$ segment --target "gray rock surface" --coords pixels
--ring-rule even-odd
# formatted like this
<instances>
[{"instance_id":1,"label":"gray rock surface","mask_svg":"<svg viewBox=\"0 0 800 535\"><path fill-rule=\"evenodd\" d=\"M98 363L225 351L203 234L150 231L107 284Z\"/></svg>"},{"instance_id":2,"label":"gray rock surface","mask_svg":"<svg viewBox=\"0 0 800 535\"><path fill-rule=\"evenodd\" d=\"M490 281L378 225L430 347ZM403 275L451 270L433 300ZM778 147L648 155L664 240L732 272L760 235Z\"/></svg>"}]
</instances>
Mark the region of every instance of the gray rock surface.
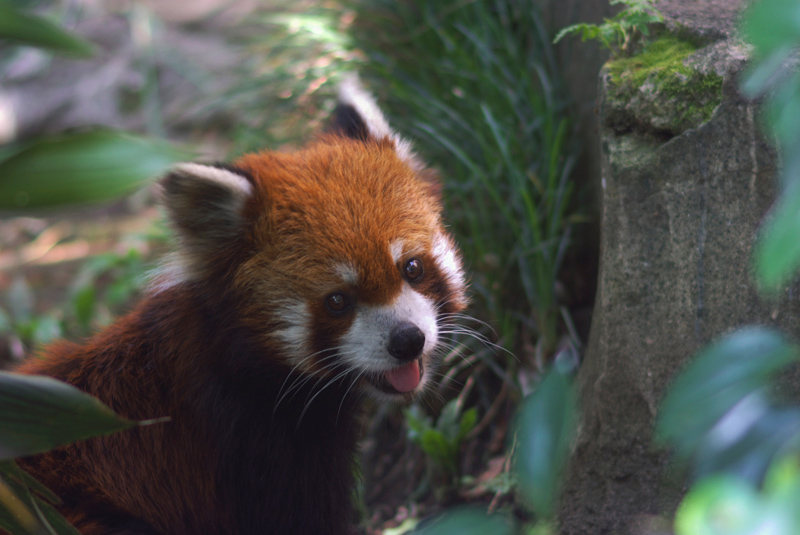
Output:
<instances>
[{"instance_id":1,"label":"gray rock surface","mask_svg":"<svg viewBox=\"0 0 800 535\"><path fill-rule=\"evenodd\" d=\"M656 135L632 121L628 128L609 128L608 118L619 111L617 102L607 100L609 76L601 77L600 102L603 201L600 273L589 346L579 376L583 415L559 516L565 535L647 533L648 516L673 513L682 493L680 482L669 476L669 454L650 445L659 404L672 377L695 352L719 336L747 324L773 324L794 335L800 325L800 303L789 294L777 302L764 302L755 290L750 271L750 259L754 236L774 198L776 155L759 131L757 106L740 98L736 83L746 59L745 49L731 36L740 3L714 0L671 0L662 9L669 16L668 27L702 37L706 45L687 61L700 62L723 77L721 102L707 122L671 135Z\"/></svg>"}]
</instances>

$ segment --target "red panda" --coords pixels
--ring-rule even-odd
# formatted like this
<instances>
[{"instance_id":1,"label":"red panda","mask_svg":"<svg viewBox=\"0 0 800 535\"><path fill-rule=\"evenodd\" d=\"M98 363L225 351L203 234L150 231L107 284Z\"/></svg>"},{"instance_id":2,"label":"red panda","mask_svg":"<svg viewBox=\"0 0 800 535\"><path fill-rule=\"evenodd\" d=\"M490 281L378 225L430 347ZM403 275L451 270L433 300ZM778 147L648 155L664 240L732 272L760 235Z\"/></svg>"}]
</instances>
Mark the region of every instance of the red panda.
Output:
<instances>
[{"instance_id":1,"label":"red panda","mask_svg":"<svg viewBox=\"0 0 800 535\"><path fill-rule=\"evenodd\" d=\"M20 465L63 498L62 513L85 535L347 534L351 528L358 407L364 394L385 401L409 401L430 386L445 324L466 305L463 267L453 239L443 227L440 187L406 142L392 131L371 96L352 79L343 84L332 130L304 149L293 153L262 152L243 156L229 165L180 164L160 182L161 200L176 237L176 251L155 276L150 290L132 311L82 345L59 342L19 367L21 373L51 375L95 396L126 418L141 419L169 416L172 421L77 443L20 461Z\"/></svg>"}]
</instances>

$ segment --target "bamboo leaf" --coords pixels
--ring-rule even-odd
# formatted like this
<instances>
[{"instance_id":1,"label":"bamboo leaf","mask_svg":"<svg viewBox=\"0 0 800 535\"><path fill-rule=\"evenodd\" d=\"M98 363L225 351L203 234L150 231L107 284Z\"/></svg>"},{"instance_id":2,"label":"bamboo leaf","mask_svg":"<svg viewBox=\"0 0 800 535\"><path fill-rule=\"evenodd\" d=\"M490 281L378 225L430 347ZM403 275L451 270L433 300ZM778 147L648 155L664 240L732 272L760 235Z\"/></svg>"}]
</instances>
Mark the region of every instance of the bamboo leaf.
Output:
<instances>
[{"instance_id":1,"label":"bamboo leaf","mask_svg":"<svg viewBox=\"0 0 800 535\"><path fill-rule=\"evenodd\" d=\"M98 435L107 434L130 428L145 422L136 422L120 417L100 401L70 385L48 377L23 375L5 372L0 373L0 461L47 451L57 446Z\"/></svg>"},{"instance_id":2,"label":"bamboo leaf","mask_svg":"<svg viewBox=\"0 0 800 535\"><path fill-rule=\"evenodd\" d=\"M58 52L83 57L87 57L93 55L95 48L90 42L61 28L43 17L25 13L9 2L0 0L0 39L7 39L18 44L45 48Z\"/></svg>"},{"instance_id":3,"label":"bamboo leaf","mask_svg":"<svg viewBox=\"0 0 800 535\"><path fill-rule=\"evenodd\" d=\"M93 131L89 132L42 139L31 143L12 156L0 162L0 210L44 208L75 204L95 203L114 199L129 193L165 171L175 162L187 159L190 155L174 148L162 141L154 141L109 131Z\"/></svg>"}]
</instances>

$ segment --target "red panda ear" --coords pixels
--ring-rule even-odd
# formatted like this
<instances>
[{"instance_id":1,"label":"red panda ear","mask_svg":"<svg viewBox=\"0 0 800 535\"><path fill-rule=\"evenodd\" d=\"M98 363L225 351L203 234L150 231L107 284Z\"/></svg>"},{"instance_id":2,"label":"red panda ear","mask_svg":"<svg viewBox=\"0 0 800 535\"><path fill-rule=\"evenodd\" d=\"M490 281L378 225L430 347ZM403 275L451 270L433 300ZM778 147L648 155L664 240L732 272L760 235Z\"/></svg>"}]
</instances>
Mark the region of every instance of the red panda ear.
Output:
<instances>
[{"instance_id":1,"label":"red panda ear","mask_svg":"<svg viewBox=\"0 0 800 535\"><path fill-rule=\"evenodd\" d=\"M410 143L399 136L392 130L371 94L364 89L356 75L350 75L344 79L340 85L337 105L334 115L334 120L331 130L346 137L362 141L381 141L388 138L393 143L398 156L416 171L420 171L426 168L413 152Z\"/></svg>"},{"instance_id":2,"label":"red panda ear","mask_svg":"<svg viewBox=\"0 0 800 535\"><path fill-rule=\"evenodd\" d=\"M245 172L234 169L189 163L176 165L171 173L161 180L162 194L162 202L167 212L170 223L177 235L181 256L189 255L186 260L197 265L204 265L209 258L242 233L245 223L243 212L245 203L253 195L253 187Z\"/></svg>"}]
</instances>

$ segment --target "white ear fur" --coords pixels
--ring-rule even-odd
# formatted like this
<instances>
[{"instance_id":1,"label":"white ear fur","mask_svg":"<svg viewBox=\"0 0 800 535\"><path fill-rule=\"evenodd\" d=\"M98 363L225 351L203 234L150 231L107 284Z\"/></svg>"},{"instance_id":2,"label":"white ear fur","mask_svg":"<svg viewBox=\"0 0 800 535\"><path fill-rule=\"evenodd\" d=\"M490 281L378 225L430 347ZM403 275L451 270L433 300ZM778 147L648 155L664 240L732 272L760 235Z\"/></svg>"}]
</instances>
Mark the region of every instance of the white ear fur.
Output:
<instances>
[{"instance_id":1,"label":"white ear fur","mask_svg":"<svg viewBox=\"0 0 800 535\"><path fill-rule=\"evenodd\" d=\"M227 246L241 234L245 223L243 213L244 205L253 193L253 185L243 176L229 169L191 163L183 163L175 166L170 174L161 180L162 202L167 212L169 221L175 232L178 242L177 256L172 259L170 271L177 274L179 279L195 279L205 272L211 257Z\"/></svg>"},{"instance_id":2,"label":"white ear fur","mask_svg":"<svg viewBox=\"0 0 800 535\"><path fill-rule=\"evenodd\" d=\"M392 130L372 95L364 89L357 74L352 73L343 79L339 87L338 102L343 105L352 107L360 117L366 127L370 137L378 140L388 137L394 142L396 152L400 158L417 171L426 168L416 157L409 142L403 139Z\"/></svg>"},{"instance_id":3,"label":"white ear fur","mask_svg":"<svg viewBox=\"0 0 800 535\"><path fill-rule=\"evenodd\" d=\"M243 201L252 194L252 186L248 180L243 176L223 168L211 166L188 162L176 164L172 173L176 173L199 180L203 180L209 182L215 182L222 186L230 189L234 196Z\"/></svg>"}]
</instances>

